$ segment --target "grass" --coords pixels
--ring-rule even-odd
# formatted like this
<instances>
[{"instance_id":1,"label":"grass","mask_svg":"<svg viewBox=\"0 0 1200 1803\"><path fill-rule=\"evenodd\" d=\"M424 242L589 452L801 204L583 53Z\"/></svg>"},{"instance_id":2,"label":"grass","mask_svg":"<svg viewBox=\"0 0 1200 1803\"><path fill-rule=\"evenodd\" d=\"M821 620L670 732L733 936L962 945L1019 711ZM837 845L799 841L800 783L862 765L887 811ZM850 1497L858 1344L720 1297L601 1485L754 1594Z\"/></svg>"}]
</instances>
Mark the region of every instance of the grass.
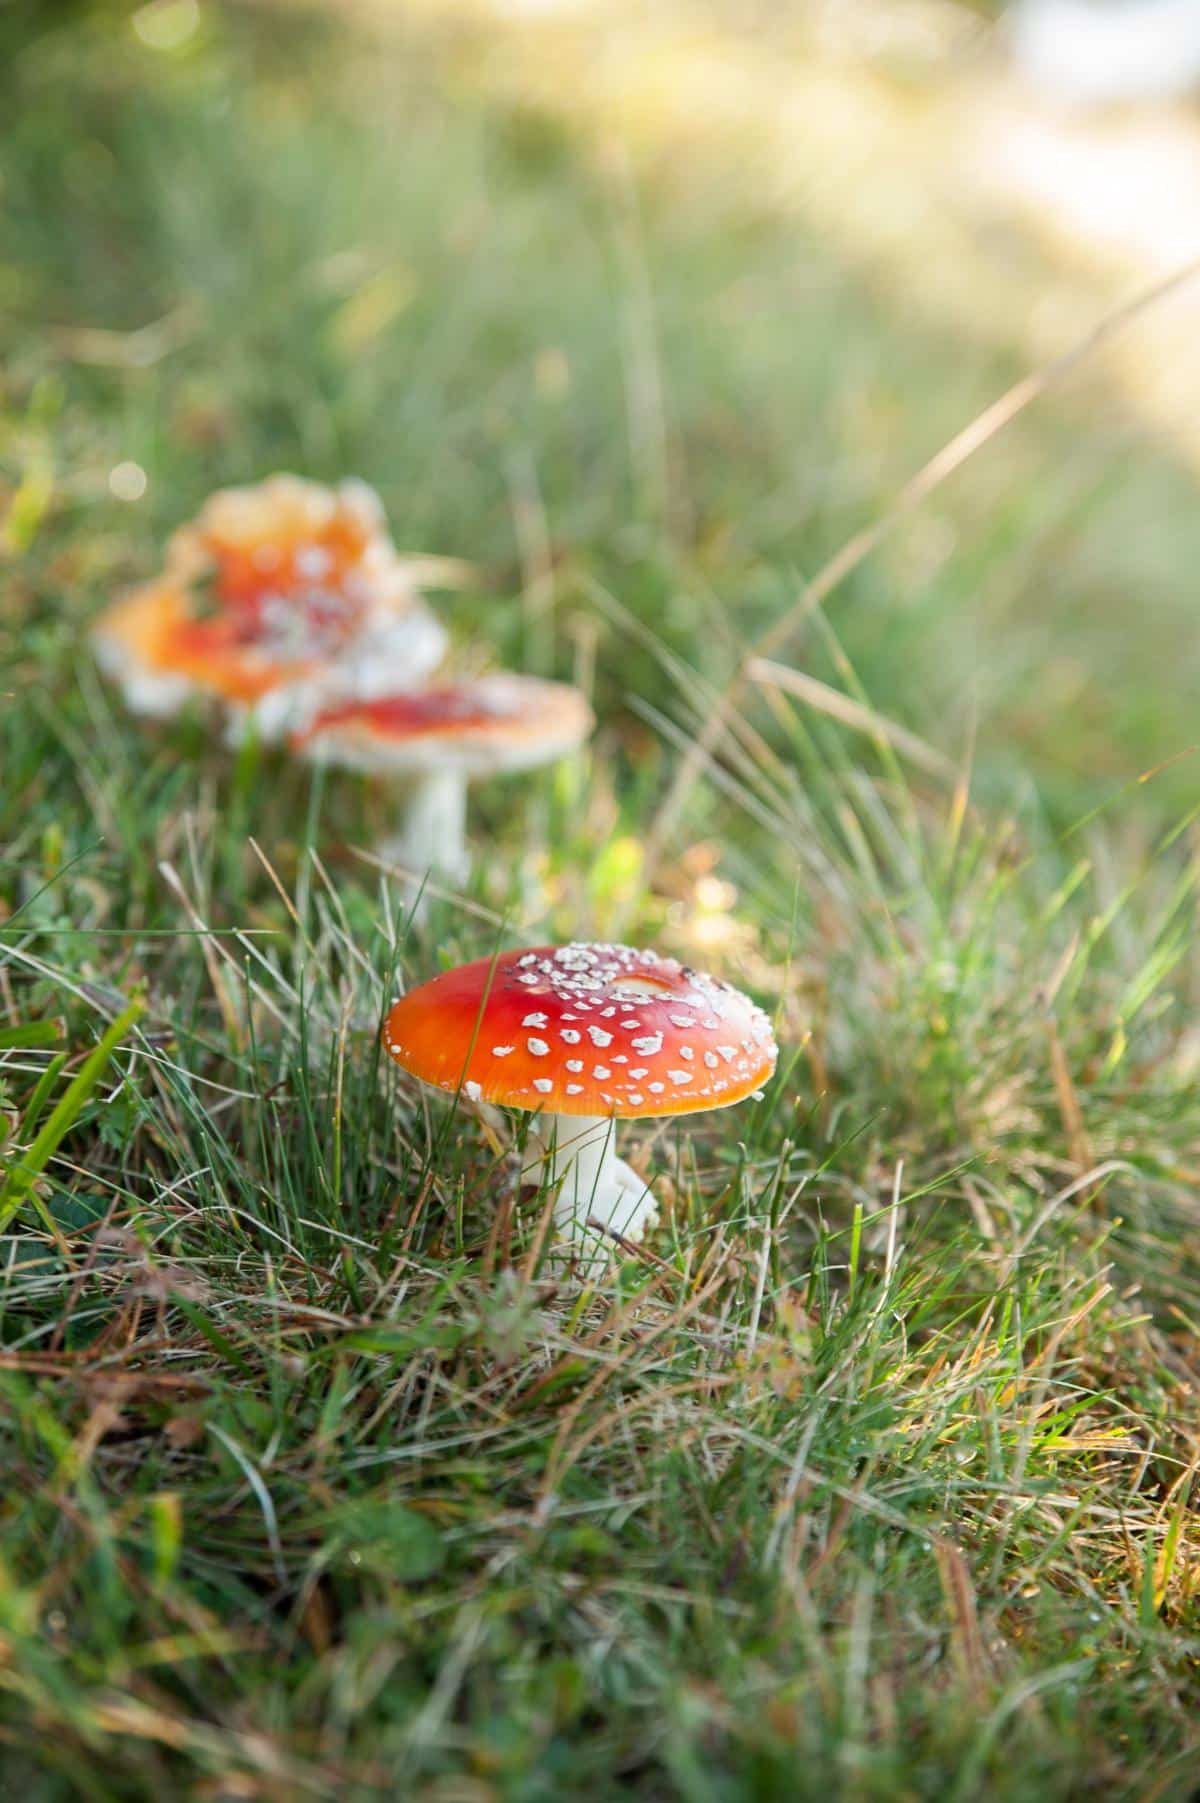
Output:
<instances>
[{"instance_id":1,"label":"grass","mask_svg":"<svg viewBox=\"0 0 1200 1803\"><path fill-rule=\"evenodd\" d=\"M1200 1238L1194 762L1136 779L1189 745L1195 694L1186 620L1198 527L1190 479L1095 387L1051 398L944 489L782 654L866 711L846 725L775 688L754 695L650 866L646 840L677 764L747 644L928 454L1021 372L1012 352L939 334L822 241L707 164L624 168L584 130L491 86L486 33L425 20L376 40L345 23L212 9L180 50L159 53L104 9L15 24L0 80L16 103L4 147L3 584L0 599L0 1795L42 1799L420 1797L455 1803L562 1797L1182 1798L1194 1792L1197 1747ZM462 650L589 681L603 725L587 758L530 783L480 791L474 883L414 927L366 857L389 812L387 794L219 746L198 717L158 730L129 721L87 657L85 623L213 486L280 467L377 482L401 543L470 558L480 586L444 604ZM394 986L503 943L606 934L659 945L734 975L776 1014L784 1057L763 1102L621 1141L668 1204L648 1252L582 1293L531 1257L540 1201L516 1195L515 1126L423 1094L380 1066L376 1024ZM147 472L145 498L123 504L107 486L119 461ZM913 762L877 719L893 719L950 762ZM1130 592L1162 603L1131 620Z\"/></svg>"}]
</instances>

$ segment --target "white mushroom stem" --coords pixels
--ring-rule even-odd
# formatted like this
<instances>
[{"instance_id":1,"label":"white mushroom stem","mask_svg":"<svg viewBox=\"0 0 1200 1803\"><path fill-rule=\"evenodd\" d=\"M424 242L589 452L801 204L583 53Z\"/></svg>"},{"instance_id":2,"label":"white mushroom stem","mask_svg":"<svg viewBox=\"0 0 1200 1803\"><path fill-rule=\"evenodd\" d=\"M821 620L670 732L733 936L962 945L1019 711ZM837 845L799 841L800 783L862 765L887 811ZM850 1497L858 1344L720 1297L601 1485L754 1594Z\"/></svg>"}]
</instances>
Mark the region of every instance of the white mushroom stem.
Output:
<instances>
[{"instance_id":1,"label":"white mushroom stem","mask_svg":"<svg viewBox=\"0 0 1200 1803\"><path fill-rule=\"evenodd\" d=\"M423 772L417 779L408 801L402 833L387 848L388 854L418 877L432 870L457 882L465 879L470 867L465 835L466 813L466 778L461 770L441 768Z\"/></svg>"},{"instance_id":2,"label":"white mushroom stem","mask_svg":"<svg viewBox=\"0 0 1200 1803\"><path fill-rule=\"evenodd\" d=\"M560 1235L578 1247L591 1247L594 1253L614 1250L605 1230L638 1242L657 1219L656 1202L643 1180L615 1152L615 1121L608 1117L544 1114L539 1117L529 1137L524 1177L529 1181L559 1186L554 1219Z\"/></svg>"}]
</instances>

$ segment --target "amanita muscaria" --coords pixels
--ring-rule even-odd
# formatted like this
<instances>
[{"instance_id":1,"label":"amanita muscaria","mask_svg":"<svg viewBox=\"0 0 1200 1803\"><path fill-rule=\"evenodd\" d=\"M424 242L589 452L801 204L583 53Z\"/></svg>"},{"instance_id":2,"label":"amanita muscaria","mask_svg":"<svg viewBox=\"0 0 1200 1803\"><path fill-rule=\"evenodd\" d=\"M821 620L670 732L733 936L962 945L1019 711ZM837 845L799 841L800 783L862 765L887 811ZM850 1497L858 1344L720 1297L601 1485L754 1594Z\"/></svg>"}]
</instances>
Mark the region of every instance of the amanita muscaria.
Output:
<instances>
[{"instance_id":1,"label":"amanita muscaria","mask_svg":"<svg viewBox=\"0 0 1200 1803\"><path fill-rule=\"evenodd\" d=\"M417 593L416 573L427 565L399 556L387 534L378 497L363 482L347 481L333 489L283 474L253 486L217 491L194 521L174 533L162 575L114 603L98 620L93 634L99 660L121 686L134 712L171 716L193 695L223 703L236 727L250 720L268 738L298 724L323 704L423 681L445 655L447 634Z\"/></svg>"},{"instance_id":2,"label":"amanita muscaria","mask_svg":"<svg viewBox=\"0 0 1200 1803\"><path fill-rule=\"evenodd\" d=\"M341 704L319 714L293 742L313 760L413 780L405 808L401 834L384 849L418 877L431 868L457 881L466 876L469 863L465 835L467 782L486 776L526 771L562 757L579 746L593 728L593 714L582 692L568 685L503 671L386 696Z\"/></svg>"},{"instance_id":3,"label":"amanita muscaria","mask_svg":"<svg viewBox=\"0 0 1200 1803\"><path fill-rule=\"evenodd\" d=\"M611 944L571 944L514 951L449 970L405 994L390 1009L382 1032L383 1047L398 1064L428 1084L478 1100L535 1113L526 1161L526 1178L559 1186L554 1215L561 1233L594 1260L600 1245L614 1234L639 1241L658 1214L648 1186L614 1152L616 1120L673 1116L730 1106L756 1091L774 1071L778 1051L764 1011L732 986L652 951Z\"/></svg>"}]
</instances>

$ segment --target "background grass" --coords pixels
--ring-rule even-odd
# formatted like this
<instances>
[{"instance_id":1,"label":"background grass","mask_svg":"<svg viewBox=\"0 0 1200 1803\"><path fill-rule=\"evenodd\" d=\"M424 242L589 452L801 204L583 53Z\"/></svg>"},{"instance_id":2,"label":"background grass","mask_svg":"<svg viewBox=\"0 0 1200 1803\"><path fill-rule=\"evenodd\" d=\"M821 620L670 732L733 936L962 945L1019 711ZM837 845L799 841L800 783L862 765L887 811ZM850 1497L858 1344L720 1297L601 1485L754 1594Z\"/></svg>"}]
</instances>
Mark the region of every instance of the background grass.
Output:
<instances>
[{"instance_id":1,"label":"background grass","mask_svg":"<svg viewBox=\"0 0 1200 1803\"><path fill-rule=\"evenodd\" d=\"M8 1797L796 1797L1188 1797L1196 1775L1200 1259L1196 909L1193 579L1200 535L1192 479L1096 379L1030 412L868 561L785 656L917 734L950 763L944 776L771 691L753 697L650 864L646 838L680 756L748 644L921 461L1023 370L1014 346L954 339L698 137L692 155L643 159L497 74L495 29L415 12L366 23L210 7L178 48L156 51L118 9L0 16L3 97L0 684L0 1790ZM587 682L603 723L588 757L525 785L481 789L472 888L414 928L366 858L394 806L386 792L223 749L200 717L158 730L130 722L89 661L85 626L110 593L154 568L166 533L216 485L282 468L376 483L401 544L470 558L478 587L443 603L464 665L495 659ZM514 1123L450 1109L379 1068L375 1026L393 987L502 942L608 935L659 945L734 975L776 1013L784 1058L763 1103L622 1140L667 1204L649 1251L582 1295L530 1259L540 1200L515 1195ZM123 461L146 472L143 499L116 500L108 476Z\"/></svg>"}]
</instances>

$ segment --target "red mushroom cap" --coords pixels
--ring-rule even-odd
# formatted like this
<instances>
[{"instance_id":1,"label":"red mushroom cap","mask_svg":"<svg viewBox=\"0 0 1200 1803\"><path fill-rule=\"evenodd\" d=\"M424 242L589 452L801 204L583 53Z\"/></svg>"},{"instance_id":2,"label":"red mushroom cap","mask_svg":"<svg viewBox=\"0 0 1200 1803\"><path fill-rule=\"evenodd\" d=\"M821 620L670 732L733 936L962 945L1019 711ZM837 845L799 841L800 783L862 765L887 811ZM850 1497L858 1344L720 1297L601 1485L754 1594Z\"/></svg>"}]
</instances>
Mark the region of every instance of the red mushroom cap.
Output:
<instances>
[{"instance_id":1,"label":"red mushroom cap","mask_svg":"<svg viewBox=\"0 0 1200 1803\"><path fill-rule=\"evenodd\" d=\"M323 710L292 742L317 758L375 771L458 768L464 775L527 769L569 753L586 738L595 721L583 693L570 685L507 672L494 672L484 676L437 684L421 689L358 699Z\"/></svg>"},{"instance_id":2,"label":"red mushroom cap","mask_svg":"<svg viewBox=\"0 0 1200 1803\"><path fill-rule=\"evenodd\" d=\"M636 1118L688 1113L734 1104L759 1087L773 1072L778 1052L766 1014L732 986L655 953L612 944L575 944L507 952L495 960L484 958L445 973L411 991L394 1004L383 1027L383 1047L397 1063L429 1084L509 1107L566 1114Z\"/></svg>"}]
</instances>

